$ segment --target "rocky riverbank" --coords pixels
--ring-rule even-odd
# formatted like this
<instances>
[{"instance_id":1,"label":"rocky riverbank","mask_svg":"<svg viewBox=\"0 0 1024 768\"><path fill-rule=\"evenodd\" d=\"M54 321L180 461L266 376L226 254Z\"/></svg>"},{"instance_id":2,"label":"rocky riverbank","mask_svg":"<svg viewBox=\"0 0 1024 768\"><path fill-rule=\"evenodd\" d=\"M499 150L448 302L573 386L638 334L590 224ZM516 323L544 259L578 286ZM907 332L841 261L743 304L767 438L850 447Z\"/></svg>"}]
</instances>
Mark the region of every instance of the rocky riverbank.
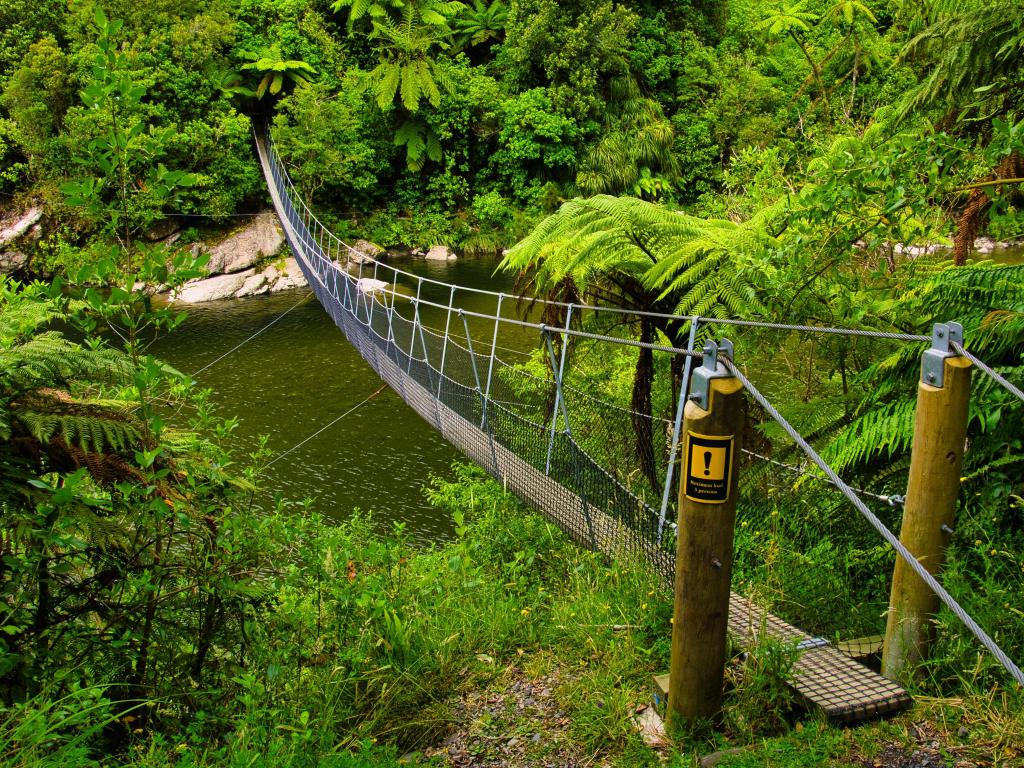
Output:
<instances>
[{"instance_id":1,"label":"rocky riverbank","mask_svg":"<svg viewBox=\"0 0 1024 768\"><path fill-rule=\"evenodd\" d=\"M172 295L167 295L168 301L189 304L262 295L306 286L307 282L295 259L289 255L283 231L273 211L267 210L254 215L241 226L220 238L196 241L190 245L193 255L208 253L207 276L187 283ZM0 273L18 277L45 276L45 269L35 257L38 246L45 238L45 217L42 208L35 206L0 218ZM346 249L342 257L347 266L382 260L413 258L449 262L458 258L454 251L443 245L403 250L387 250L365 240L358 240ZM182 231L175 220L165 219L155 224L143 236L148 242L165 244L168 248L181 247ZM372 280L362 280L359 289L371 292L378 289Z\"/></svg>"}]
</instances>

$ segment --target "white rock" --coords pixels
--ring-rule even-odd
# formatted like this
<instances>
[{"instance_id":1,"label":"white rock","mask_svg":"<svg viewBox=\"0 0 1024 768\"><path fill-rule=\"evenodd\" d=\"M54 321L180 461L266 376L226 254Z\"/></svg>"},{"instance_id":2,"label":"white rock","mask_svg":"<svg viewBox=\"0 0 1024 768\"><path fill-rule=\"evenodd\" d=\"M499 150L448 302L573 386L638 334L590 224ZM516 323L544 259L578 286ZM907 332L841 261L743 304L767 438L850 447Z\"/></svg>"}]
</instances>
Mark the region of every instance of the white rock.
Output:
<instances>
[{"instance_id":1,"label":"white rock","mask_svg":"<svg viewBox=\"0 0 1024 768\"><path fill-rule=\"evenodd\" d=\"M273 212L265 211L254 217L250 223L210 249L210 256L207 268L211 275L232 273L247 269L262 259L275 255L284 244L284 235Z\"/></svg>"},{"instance_id":2,"label":"white rock","mask_svg":"<svg viewBox=\"0 0 1024 768\"><path fill-rule=\"evenodd\" d=\"M282 265L273 264L263 272L271 271L273 277L268 277L271 292L277 292L306 286L308 284L295 258L289 256Z\"/></svg>"},{"instance_id":3,"label":"white rock","mask_svg":"<svg viewBox=\"0 0 1024 768\"><path fill-rule=\"evenodd\" d=\"M42 217L42 209L37 207L32 207L14 221L0 229L0 247L4 246L18 239L35 226L39 222Z\"/></svg>"},{"instance_id":4,"label":"white rock","mask_svg":"<svg viewBox=\"0 0 1024 768\"><path fill-rule=\"evenodd\" d=\"M427 252L425 256L426 260L443 261L447 261L457 259L456 255L447 246L441 245L433 245Z\"/></svg>"},{"instance_id":5,"label":"white rock","mask_svg":"<svg viewBox=\"0 0 1024 768\"><path fill-rule=\"evenodd\" d=\"M0 274L11 274L23 268L27 262L27 255L20 251L15 250L0 254Z\"/></svg>"},{"instance_id":6,"label":"white rock","mask_svg":"<svg viewBox=\"0 0 1024 768\"><path fill-rule=\"evenodd\" d=\"M176 296L171 297L173 301L185 303L198 303L233 297L245 283L251 277L256 273L251 269L243 272L212 277L187 283Z\"/></svg>"},{"instance_id":7,"label":"white rock","mask_svg":"<svg viewBox=\"0 0 1024 768\"><path fill-rule=\"evenodd\" d=\"M247 278L235 295L238 299L249 296L261 295L269 291L269 287L267 277L261 272L253 275Z\"/></svg>"},{"instance_id":8,"label":"white rock","mask_svg":"<svg viewBox=\"0 0 1024 768\"><path fill-rule=\"evenodd\" d=\"M389 285L386 281L372 278L362 278L357 280L355 286L357 291L364 294L370 294L382 292L388 289Z\"/></svg>"}]
</instances>

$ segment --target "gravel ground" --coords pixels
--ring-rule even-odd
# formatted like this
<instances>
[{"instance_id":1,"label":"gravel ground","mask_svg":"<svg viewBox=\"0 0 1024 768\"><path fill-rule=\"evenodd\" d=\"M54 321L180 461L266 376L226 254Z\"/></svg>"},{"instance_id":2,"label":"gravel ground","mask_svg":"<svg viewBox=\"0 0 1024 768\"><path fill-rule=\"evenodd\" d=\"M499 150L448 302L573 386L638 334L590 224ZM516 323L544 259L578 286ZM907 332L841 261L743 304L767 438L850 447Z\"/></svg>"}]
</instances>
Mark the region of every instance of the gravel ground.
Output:
<instances>
[{"instance_id":1,"label":"gravel ground","mask_svg":"<svg viewBox=\"0 0 1024 768\"><path fill-rule=\"evenodd\" d=\"M930 722L913 723L910 730L914 737L915 745L908 746L894 742L885 745L880 752L870 758L863 757L855 764L871 768L979 768L979 763L959 757L956 748L943 743L942 737Z\"/></svg>"},{"instance_id":2,"label":"gravel ground","mask_svg":"<svg viewBox=\"0 0 1024 768\"><path fill-rule=\"evenodd\" d=\"M560 682L557 672L535 679L528 678L519 668L511 668L486 691L469 693L463 696L455 707L452 718L456 726L443 742L425 751L426 756L444 759L453 768L495 768L499 767L534 768L583 768L595 765L593 756L581 754L568 733L570 719L562 709L554 694Z\"/></svg>"}]
</instances>

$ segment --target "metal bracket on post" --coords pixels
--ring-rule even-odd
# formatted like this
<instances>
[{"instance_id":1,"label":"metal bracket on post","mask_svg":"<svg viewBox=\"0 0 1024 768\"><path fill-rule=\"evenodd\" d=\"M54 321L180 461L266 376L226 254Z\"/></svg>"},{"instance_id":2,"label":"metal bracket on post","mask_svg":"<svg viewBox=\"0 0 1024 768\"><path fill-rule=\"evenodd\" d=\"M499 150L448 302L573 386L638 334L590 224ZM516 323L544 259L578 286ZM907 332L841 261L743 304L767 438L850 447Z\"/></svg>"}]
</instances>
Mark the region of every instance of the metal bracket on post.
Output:
<instances>
[{"instance_id":1,"label":"metal bracket on post","mask_svg":"<svg viewBox=\"0 0 1024 768\"><path fill-rule=\"evenodd\" d=\"M703 349L703 361L701 366L692 372L689 399L705 410L708 410L709 402L709 384L712 379L727 377L731 375L727 367L717 359L720 353L731 360L735 357L733 343L725 337L718 343L707 341Z\"/></svg>"},{"instance_id":2,"label":"metal bracket on post","mask_svg":"<svg viewBox=\"0 0 1024 768\"><path fill-rule=\"evenodd\" d=\"M952 343L963 344L963 326L959 323L952 322L948 323L934 323L932 337L932 347L923 353L921 367L921 382L941 389L944 385L944 362L947 358L957 356L956 352L952 350Z\"/></svg>"}]
</instances>

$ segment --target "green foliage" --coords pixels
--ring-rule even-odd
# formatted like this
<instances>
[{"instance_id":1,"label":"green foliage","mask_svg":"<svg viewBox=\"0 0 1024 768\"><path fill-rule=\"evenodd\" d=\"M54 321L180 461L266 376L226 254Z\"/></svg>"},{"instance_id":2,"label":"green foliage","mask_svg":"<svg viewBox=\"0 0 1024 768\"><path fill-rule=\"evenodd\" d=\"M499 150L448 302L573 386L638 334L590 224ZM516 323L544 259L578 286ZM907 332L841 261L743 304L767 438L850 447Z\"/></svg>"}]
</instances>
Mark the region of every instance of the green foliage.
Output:
<instances>
[{"instance_id":1,"label":"green foliage","mask_svg":"<svg viewBox=\"0 0 1024 768\"><path fill-rule=\"evenodd\" d=\"M442 157L442 148L437 136L429 125L419 120L408 120L401 125L395 133L394 142L396 146L405 146L407 154L407 163L410 170L415 172L421 170L428 159L434 162L440 162Z\"/></svg>"},{"instance_id":2,"label":"green foliage","mask_svg":"<svg viewBox=\"0 0 1024 768\"><path fill-rule=\"evenodd\" d=\"M990 116L993 110L1002 113L1020 108L1019 90L1022 55L1024 51L1024 26L1018 6L1013 0L998 0L994 2L951 2L944 0L930 5L924 21L928 25L908 42L904 54L920 66L924 75L917 86L908 91L902 107L905 116L922 107L937 106Z\"/></svg>"},{"instance_id":3,"label":"green foliage","mask_svg":"<svg viewBox=\"0 0 1024 768\"><path fill-rule=\"evenodd\" d=\"M285 83L289 81L294 84L299 85L309 82L311 76L316 74L316 70L305 61L284 58L279 49L273 47L258 54L251 54L247 56L251 61L241 67L241 71L254 71L258 76L262 76L255 90L256 97L261 99L268 93L275 96L281 93Z\"/></svg>"},{"instance_id":4,"label":"green foliage","mask_svg":"<svg viewBox=\"0 0 1024 768\"><path fill-rule=\"evenodd\" d=\"M637 15L625 5L617 5L607 0L579 0L567 3L553 0L520 0L511 5L506 28L506 42L501 48L498 59L505 72L505 77L521 91L541 87L549 88L551 101L558 112L582 125L587 121L600 120L604 112L602 94L611 77L623 74L625 52L637 23Z\"/></svg>"},{"instance_id":5,"label":"green foliage","mask_svg":"<svg viewBox=\"0 0 1024 768\"><path fill-rule=\"evenodd\" d=\"M274 137L279 150L292 164L292 175L307 201L318 202L321 193L329 199L343 200L349 205L358 200L375 199L380 179L389 169L389 159L393 151L384 140L385 124L381 117L367 102L364 94L345 79L340 91L333 93L320 83L298 90L283 100L274 122Z\"/></svg>"},{"instance_id":6,"label":"green foliage","mask_svg":"<svg viewBox=\"0 0 1024 768\"><path fill-rule=\"evenodd\" d=\"M642 96L635 81L629 77L612 79L610 98L601 137L583 158L576 179L576 184L585 195L631 192L637 197L659 200L669 192L675 175L675 159L672 153L675 138L672 126L665 118L658 103ZM656 173L664 173L667 178L656 177Z\"/></svg>"},{"instance_id":7,"label":"green foliage","mask_svg":"<svg viewBox=\"0 0 1024 768\"><path fill-rule=\"evenodd\" d=\"M599 196L586 200L571 200L512 249L501 265L506 270L529 271L533 287L543 293L570 282L585 296L603 301L619 292L602 286L606 276L612 284L627 277L630 286L620 289L634 306L664 306L681 315L748 317L767 313L759 297L760 269L754 266L758 257L773 241L766 228L776 212L770 210L741 225L728 221L699 219L635 199Z\"/></svg>"},{"instance_id":8,"label":"green foliage","mask_svg":"<svg viewBox=\"0 0 1024 768\"><path fill-rule=\"evenodd\" d=\"M458 51L492 42L499 42L503 35L508 16L508 6L501 0L473 0L472 5L467 5L459 15L454 18L452 25L455 36L455 50Z\"/></svg>"},{"instance_id":9,"label":"green foliage","mask_svg":"<svg viewBox=\"0 0 1024 768\"><path fill-rule=\"evenodd\" d=\"M530 201L539 194L541 186L537 179L563 180L568 178L570 169L577 163L576 143L581 134L580 127L574 120L555 111L549 91L535 87L505 102L497 150L492 161L498 173L519 200Z\"/></svg>"},{"instance_id":10,"label":"green foliage","mask_svg":"<svg viewBox=\"0 0 1024 768\"><path fill-rule=\"evenodd\" d=\"M119 239L129 249L135 236L159 217L160 208L174 193L176 188L190 186L195 179L185 171L168 169L160 162L172 137L173 129L156 130L141 114L142 101L147 90L132 79L126 55L118 51L115 37L123 26L121 21L108 21L102 10L97 10L95 22L100 36L97 42L98 52L94 59L94 79L80 93L84 108L80 113L96 133L73 159L85 176L61 187L71 205L79 207L90 221L102 225L103 235Z\"/></svg>"},{"instance_id":11,"label":"green foliage","mask_svg":"<svg viewBox=\"0 0 1024 768\"><path fill-rule=\"evenodd\" d=\"M71 69L69 60L52 37L45 37L31 45L20 65L12 74L2 94L2 103L11 116L14 137L37 180L44 172L42 166L51 158L61 125L61 120L72 101Z\"/></svg>"},{"instance_id":12,"label":"green foliage","mask_svg":"<svg viewBox=\"0 0 1024 768\"><path fill-rule=\"evenodd\" d=\"M44 0L40 2L26 2L26 0L5 0L0 5L0 84L2 84L19 65L25 55L33 44L47 36L53 37L59 34L66 9L65 4L56 0Z\"/></svg>"},{"instance_id":13,"label":"green foliage","mask_svg":"<svg viewBox=\"0 0 1024 768\"><path fill-rule=\"evenodd\" d=\"M780 642L768 636L761 630L751 648L747 650L741 666L730 670L735 676L733 689L730 693L732 700L726 705L727 728L746 737L778 735L787 731L796 706L795 695L788 683L792 676L793 666L801 655L795 643Z\"/></svg>"},{"instance_id":14,"label":"green foliage","mask_svg":"<svg viewBox=\"0 0 1024 768\"><path fill-rule=\"evenodd\" d=\"M400 18L396 20L386 17L374 20L370 38L376 40L380 61L370 74L375 83L376 101L382 110L390 107L398 95L401 106L409 112L417 112L424 97L434 107L439 105L441 97L439 86L451 91L452 84L433 56L435 52L449 47L446 41L450 31L444 22L448 17L428 5L422 8L410 2L403 8ZM449 16L456 11L454 7L446 10ZM444 5L461 7L461 3L448 3ZM440 15L443 23L438 23L434 15Z\"/></svg>"}]
</instances>

